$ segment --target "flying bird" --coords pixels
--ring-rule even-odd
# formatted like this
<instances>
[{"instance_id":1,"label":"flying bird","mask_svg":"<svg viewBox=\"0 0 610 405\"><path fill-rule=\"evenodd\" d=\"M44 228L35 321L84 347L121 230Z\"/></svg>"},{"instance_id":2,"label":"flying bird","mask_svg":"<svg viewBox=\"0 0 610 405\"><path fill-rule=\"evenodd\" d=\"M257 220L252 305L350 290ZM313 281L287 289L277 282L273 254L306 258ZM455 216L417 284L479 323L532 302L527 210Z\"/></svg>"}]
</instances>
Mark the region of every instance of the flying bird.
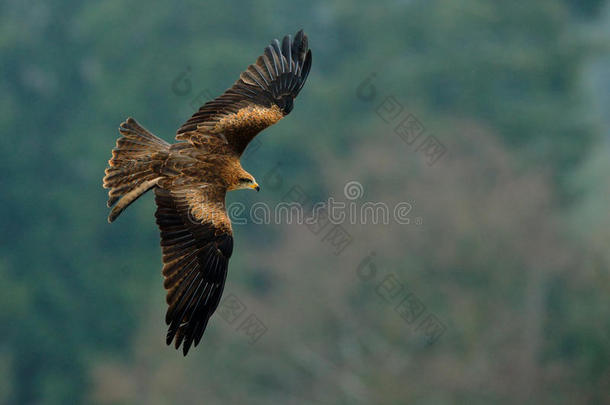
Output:
<instances>
[{"instance_id":1,"label":"flying bird","mask_svg":"<svg viewBox=\"0 0 610 405\"><path fill-rule=\"evenodd\" d=\"M157 209L155 215L161 238L164 283L168 307L165 318L168 329L166 342L169 346L174 340L176 349L182 348L185 357L191 346L198 346L210 318L218 306L224 287L229 262L233 249L233 236L231 222L226 212L225 199L227 191L242 189L261 190L253 175L242 168L240 158L250 141L259 133L291 112L294 100L304 85L310 70L312 59L307 37L301 29L293 37L286 35L281 42L274 39L259 58L242 73L237 81L219 97L206 103L176 131L176 143L170 144L154 135L130 117L118 127L121 135L117 140L102 185L109 190L108 207L112 207L107 221L112 222L134 201L149 190L154 190Z\"/></svg>"}]
</instances>

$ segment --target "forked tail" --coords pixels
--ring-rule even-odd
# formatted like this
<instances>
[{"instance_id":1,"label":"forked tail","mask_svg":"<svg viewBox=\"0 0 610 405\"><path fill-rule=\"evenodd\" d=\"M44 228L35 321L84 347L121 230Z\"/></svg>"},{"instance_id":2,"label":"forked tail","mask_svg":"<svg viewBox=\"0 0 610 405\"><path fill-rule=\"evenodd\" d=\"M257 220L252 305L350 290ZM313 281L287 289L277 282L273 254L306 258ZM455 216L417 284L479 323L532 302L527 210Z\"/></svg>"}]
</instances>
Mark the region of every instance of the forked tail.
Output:
<instances>
[{"instance_id":1,"label":"forked tail","mask_svg":"<svg viewBox=\"0 0 610 405\"><path fill-rule=\"evenodd\" d=\"M116 146L112 151L112 157L109 161L109 167L105 171L105 176L103 180L103 187L109 189L108 207L113 207L108 217L108 222L113 222L120 214L128 206L140 196L155 186L162 177L155 168L154 161L158 162L168 156L170 144L157 137L142 127L133 119L133 118L129 118L120 125L119 131L122 135L116 142Z\"/></svg>"}]
</instances>

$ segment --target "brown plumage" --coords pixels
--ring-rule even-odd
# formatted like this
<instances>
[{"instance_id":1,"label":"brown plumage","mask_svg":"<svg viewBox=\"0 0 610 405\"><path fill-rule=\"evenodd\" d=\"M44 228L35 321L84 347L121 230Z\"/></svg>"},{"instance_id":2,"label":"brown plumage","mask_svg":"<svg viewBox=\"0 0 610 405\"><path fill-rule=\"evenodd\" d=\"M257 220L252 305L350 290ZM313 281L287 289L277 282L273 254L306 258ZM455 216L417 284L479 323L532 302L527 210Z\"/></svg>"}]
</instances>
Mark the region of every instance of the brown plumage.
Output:
<instances>
[{"instance_id":1,"label":"brown plumage","mask_svg":"<svg viewBox=\"0 0 610 405\"><path fill-rule=\"evenodd\" d=\"M176 139L181 142L170 145L143 128L133 118L129 118L118 128L122 136L117 141L103 181L104 187L109 189L108 207L112 207L108 219L111 223L135 200L150 189L154 189L157 207L156 220L160 230L167 305L166 322L169 326L167 336L167 345L174 341L177 349L182 345L184 355L200 341L209 319L218 306L223 289L233 245L231 222L225 210L225 196L227 191L245 188L260 189L253 177L241 167L240 157L250 141L262 130L280 120L292 110L294 100L306 81L312 61L307 38L301 30L292 38L288 34L281 42L274 40L257 59L224 94L202 106L177 132Z\"/></svg>"}]
</instances>

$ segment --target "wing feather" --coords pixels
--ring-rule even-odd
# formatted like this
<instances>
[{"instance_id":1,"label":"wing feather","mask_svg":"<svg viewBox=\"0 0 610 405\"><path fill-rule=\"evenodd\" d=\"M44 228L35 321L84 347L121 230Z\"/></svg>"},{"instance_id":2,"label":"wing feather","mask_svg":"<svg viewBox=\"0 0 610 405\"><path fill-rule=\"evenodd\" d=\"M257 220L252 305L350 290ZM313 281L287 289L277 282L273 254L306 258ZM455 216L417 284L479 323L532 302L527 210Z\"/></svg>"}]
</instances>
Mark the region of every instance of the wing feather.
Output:
<instances>
[{"instance_id":1,"label":"wing feather","mask_svg":"<svg viewBox=\"0 0 610 405\"><path fill-rule=\"evenodd\" d=\"M289 34L283 38L282 43L275 38L256 61L240 74L240 78L225 93L213 100L206 103L185 123L177 130L176 140L187 140L194 144L202 143L205 137L216 136L225 141L234 153L241 155L250 141L261 131L280 120L292 110L294 100L302 88L311 68L311 52L308 48L307 36L300 30L293 38Z\"/></svg>"},{"instance_id":2,"label":"wing feather","mask_svg":"<svg viewBox=\"0 0 610 405\"><path fill-rule=\"evenodd\" d=\"M233 243L231 225L224 206L225 191L221 188L208 184L182 184L174 189L155 188L157 208L156 217L160 231L164 265L162 273L165 278L164 286L167 290L167 303L166 322L168 329L166 341L169 346L173 340L177 350L181 345L185 356L188 352L191 346L199 343L210 317L216 309L224 288L229 259L232 253Z\"/></svg>"}]
</instances>

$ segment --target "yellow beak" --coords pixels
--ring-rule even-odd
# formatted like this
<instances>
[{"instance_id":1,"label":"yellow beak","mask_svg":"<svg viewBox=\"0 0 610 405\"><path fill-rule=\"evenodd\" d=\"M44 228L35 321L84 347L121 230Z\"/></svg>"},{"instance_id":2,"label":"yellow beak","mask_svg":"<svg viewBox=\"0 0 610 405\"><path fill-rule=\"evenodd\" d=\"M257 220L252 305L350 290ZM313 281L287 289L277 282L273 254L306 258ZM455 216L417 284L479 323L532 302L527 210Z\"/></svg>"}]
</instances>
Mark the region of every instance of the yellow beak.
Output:
<instances>
[{"instance_id":1,"label":"yellow beak","mask_svg":"<svg viewBox=\"0 0 610 405\"><path fill-rule=\"evenodd\" d=\"M258 192L259 190L260 192L260 186L256 183L252 183L254 184L250 185L250 187Z\"/></svg>"}]
</instances>

